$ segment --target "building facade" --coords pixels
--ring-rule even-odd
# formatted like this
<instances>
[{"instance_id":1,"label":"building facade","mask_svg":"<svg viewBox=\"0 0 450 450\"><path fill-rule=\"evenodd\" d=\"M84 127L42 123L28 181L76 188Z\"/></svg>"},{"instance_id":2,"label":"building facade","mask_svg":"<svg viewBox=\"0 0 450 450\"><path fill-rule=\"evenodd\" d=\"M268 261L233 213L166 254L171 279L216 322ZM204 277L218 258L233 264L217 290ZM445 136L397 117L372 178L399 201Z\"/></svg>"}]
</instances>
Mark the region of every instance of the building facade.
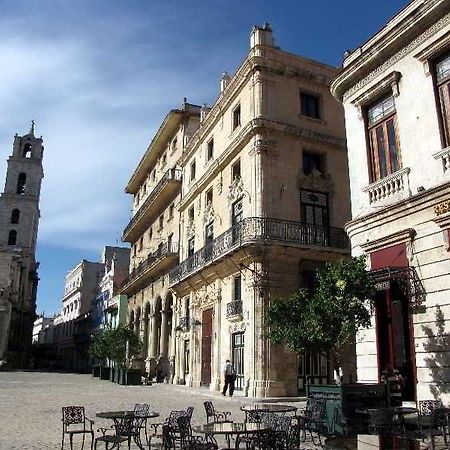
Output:
<instances>
[{"instance_id":1,"label":"building facade","mask_svg":"<svg viewBox=\"0 0 450 450\"><path fill-rule=\"evenodd\" d=\"M332 81L331 90L335 97L343 102L345 109L352 202L352 218L346 228L351 240L353 255L368 255L368 265L377 284L377 291L372 328L359 334L357 348L358 379L365 382L377 382L386 368L391 366L400 372L404 381L403 400L417 400L448 397L449 326L450 254L449 236L450 224L450 108L449 97L450 75L450 4L444 0L419 1L413 0L375 35L345 58L342 72Z\"/></svg>"},{"instance_id":2,"label":"building facade","mask_svg":"<svg viewBox=\"0 0 450 450\"><path fill-rule=\"evenodd\" d=\"M28 363L31 349L33 325L36 313L36 297L38 281L37 264L35 257L38 228L40 215L39 206L41 183L43 176L43 140L34 136L34 121L29 133L23 136L15 135L12 155L8 158L5 188L0 197L0 365L7 363L9 367L24 368Z\"/></svg>"},{"instance_id":3,"label":"building facade","mask_svg":"<svg viewBox=\"0 0 450 450\"><path fill-rule=\"evenodd\" d=\"M123 234L123 240L131 244L130 272L121 293L128 296L128 320L130 325L142 339L143 347L141 357L133 362L153 377L157 367L163 371L168 380L173 380L174 352L174 330L173 311L175 306L174 297L169 287L168 273L178 262L179 225L178 212L181 189L181 171L178 162L187 143L198 127L200 119L200 107L184 102L182 107L169 112L149 146L129 181L125 191L134 196L132 217Z\"/></svg>"},{"instance_id":4,"label":"building facade","mask_svg":"<svg viewBox=\"0 0 450 450\"><path fill-rule=\"evenodd\" d=\"M47 344L53 341L52 337L52 333L50 331L53 327L53 323L54 317L45 317L43 313L35 319L33 326L32 339L32 344Z\"/></svg>"}]
</instances>

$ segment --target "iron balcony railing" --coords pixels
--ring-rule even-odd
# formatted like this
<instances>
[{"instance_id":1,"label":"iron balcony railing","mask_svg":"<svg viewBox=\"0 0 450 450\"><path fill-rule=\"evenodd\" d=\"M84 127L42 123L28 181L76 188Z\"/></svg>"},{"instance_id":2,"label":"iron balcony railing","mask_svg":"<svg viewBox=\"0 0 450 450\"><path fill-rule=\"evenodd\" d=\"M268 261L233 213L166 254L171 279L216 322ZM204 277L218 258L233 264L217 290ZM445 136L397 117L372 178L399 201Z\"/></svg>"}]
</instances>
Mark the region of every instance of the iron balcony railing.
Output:
<instances>
[{"instance_id":1,"label":"iron balcony railing","mask_svg":"<svg viewBox=\"0 0 450 450\"><path fill-rule=\"evenodd\" d=\"M154 200L169 182L174 181L181 181L182 175L181 169L176 169L172 168L167 171L163 176L138 210L134 215L124 230L123 237L126 237L133 227L140 219L144 214L148 207Z\"/></svg>"},{"instance_id":2,"label":"iron balcony railing","mask_svg":"<svg viewBox=\"0 0 450 450\"><path fill-rule=\"evenodd\" d=\"M178 244L174 243L170 243L166 242L166 243L160 245L155 251L148 255L146 259L133 269L125 280L123 286L125 287L136 279L142 274L157 261L167 256L174 254L178 254Z\"/></svg>"},{"instance_id":3,"label":"iron balcony railing","mask_svg":"<svg viewBox=\"0 0 450 450\"><path fill-rule=\"evenodd\" d=\"M243 308L242 307L242 302L241 300L237 300L226 304L226 317L228 318L239 315L242 315Z\"/></svg>"},{"instance_id":4,"label":"iron balcony railing","mask_svg":"<svg viewBox=\"0 0 450 450\"><path fill-rule=\"evenodd\" d=\"M250 217L243 220L220 235L191 256L186 259L169 273L169 283L173 285L197 270L231 251L244 245L255 243L263 243L269 241L287 243L295 245L327 247L341 249L349 249L349 242L348 237L342 228L323 227L297 222L268 218Z\"/></svg>"}]
</instances>

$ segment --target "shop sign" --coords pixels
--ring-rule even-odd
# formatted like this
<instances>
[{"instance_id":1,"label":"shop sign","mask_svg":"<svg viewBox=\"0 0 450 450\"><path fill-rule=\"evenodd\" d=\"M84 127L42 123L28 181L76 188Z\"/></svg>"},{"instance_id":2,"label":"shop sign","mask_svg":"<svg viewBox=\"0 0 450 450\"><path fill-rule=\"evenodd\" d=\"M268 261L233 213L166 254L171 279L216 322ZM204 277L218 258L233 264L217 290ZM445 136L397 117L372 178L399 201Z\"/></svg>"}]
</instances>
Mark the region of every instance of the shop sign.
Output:
<instances>
[{"instance_id":1,"label":"shop sign","mask_svg":"<svg viewBox=\"0 0 450 450\"><path fill-rule=\"evenodd\" d=\"M450 199L449 199L434 206L434 210L437 216L445 213L450 212Z\"/></svg>"}]
</instances>

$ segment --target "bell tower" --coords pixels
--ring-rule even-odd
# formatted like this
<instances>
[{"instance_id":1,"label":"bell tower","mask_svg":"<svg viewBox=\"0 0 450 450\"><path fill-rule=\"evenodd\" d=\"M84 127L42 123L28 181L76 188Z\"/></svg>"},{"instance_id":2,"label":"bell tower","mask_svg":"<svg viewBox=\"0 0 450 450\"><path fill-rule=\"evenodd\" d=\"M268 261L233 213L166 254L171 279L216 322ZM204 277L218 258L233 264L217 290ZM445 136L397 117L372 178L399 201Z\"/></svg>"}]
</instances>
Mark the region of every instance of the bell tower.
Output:
<instances>
[{"instance_id":1,"label":"bell tower","mask_svg":"<svg viewBox=\"0 0 450 450\"><path fill-rule=\"evenodd\" d=\"M43 175L43 139L35 136L35 124L32 120L29 133L22 136L15 134L12 155L8 158L4 192L0 196L0 361L7 362L8 366L25 367L31 346L32 330L36 312L37 272L38 264L35 259L37 237L40 214L39 207L40 192Z\"/></svg>"}]
</instances>

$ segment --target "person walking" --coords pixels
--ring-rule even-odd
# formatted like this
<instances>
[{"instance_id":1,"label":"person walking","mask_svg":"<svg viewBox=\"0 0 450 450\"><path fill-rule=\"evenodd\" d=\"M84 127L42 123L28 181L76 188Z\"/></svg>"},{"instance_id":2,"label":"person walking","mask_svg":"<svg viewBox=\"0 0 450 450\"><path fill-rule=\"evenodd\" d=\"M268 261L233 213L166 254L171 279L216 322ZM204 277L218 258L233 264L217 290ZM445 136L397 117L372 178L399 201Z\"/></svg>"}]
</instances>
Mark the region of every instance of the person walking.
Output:
<instances>
[{"instance_id":1,"label":"person walking","mask_svg":"<svg viewBox=\"0 0 450 450\"><path fill-rule=\"evenodd\" d=\"M228 389L229 392L229 396L232 397L234 392L236 376L236 372L234 367L232 363L227 358L224 368L224 385L222 393L225 397Z\"/></svg>"}]
</instances>

